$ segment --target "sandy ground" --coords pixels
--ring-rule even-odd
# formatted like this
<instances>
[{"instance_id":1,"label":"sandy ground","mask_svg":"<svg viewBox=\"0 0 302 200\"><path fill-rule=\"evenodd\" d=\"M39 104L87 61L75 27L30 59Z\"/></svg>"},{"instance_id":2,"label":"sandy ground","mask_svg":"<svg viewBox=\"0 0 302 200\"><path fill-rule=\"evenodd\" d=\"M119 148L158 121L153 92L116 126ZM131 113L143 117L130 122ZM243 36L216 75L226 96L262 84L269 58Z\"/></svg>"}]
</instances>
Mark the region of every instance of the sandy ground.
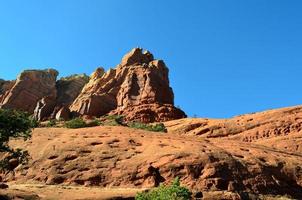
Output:
<instances>
[{"instance_id":1,"label":"sandy ground","mask_svg":"<svg viewBox=\"0 0 302 200\"><path fill-rule=\"evenodd\" d=\"M9 188L12 189L27 191L37 193L41 199L46 200L85 200L97 200L102 200L116 198L121 197L125 198L130 197L134 197L136 193L142 191L142 189L126 188L113 188L87 187L67 186L55 185L33 184L9 184Z\"/></svg>"}]
</instances>

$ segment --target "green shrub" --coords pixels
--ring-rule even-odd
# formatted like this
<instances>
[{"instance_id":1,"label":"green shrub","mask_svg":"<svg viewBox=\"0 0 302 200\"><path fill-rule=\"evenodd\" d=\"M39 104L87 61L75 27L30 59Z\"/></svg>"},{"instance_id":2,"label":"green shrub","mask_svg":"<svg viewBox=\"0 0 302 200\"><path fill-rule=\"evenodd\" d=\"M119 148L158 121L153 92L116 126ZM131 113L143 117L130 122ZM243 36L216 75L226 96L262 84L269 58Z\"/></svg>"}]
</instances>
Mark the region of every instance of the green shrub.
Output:
<instances>
[{"instance_id":1,"label":"green shrub","mask_svg":"<svg viewBox=\"0 0 302 200\"><path fill-rule=\"evenodd\" d=\"M112 121L111 124L116 125L123 125L124 121L124 117L120 115L109 115L105 117L105 120L110 121Z\"/></svg>"},{"instance_id":2,"label":"green shrub","mask_svg":"<svg viewBox=\"0 0 302 200\"><path fill-rule=\"evenodd\" d=\"M0 152L8 152L9 155L0 161L0 168L3 170L13 170L10 168L9 161L12 159L17 159L18 163L23 163L27 161L27 157L28 155L27 151L23 151L20 149L13 149L7 145L11 137L12 138L20 138L27 139L31 137L31 132L33 128L37 127L38 123L30 117L28 113L23 112L19 111L3 109L0 109Z\"/></svg>"},{"instance_id":3,"label":"green shrub","mask_svg":"<svg viewBox=\"0 0 302 200\"><path fill-rule=\"evenodd\" d=\"M155 125L150 124L146 124L139 122L131 122L127 124L129 125L128 126L132 128L141 129L149 131L160 132L167 132L167 130L164 124L163 123L153 124Z\"/></svg>"},{"instance_id":4,"label":"green shrub","mask_svg":"<svg viewBox=\"0 0 302 200\"><path fill-rule=\"evenodd\" d=\"M176 178L170 186L161 185L158 187L151 190L147 192L138 193L135 198L135 200L187 200L191 199L191 193L187 188L180 186L180 183L179 178Z\"/></svg>"},{"instance_id":5,"label":"green shrub","mask_svg":"<svg viewBox=\"0 0 302 200\"><path fill-rule=\"evenodd\" d=\"M83 128L87 126L86 122L84 120L80 118L75 118L71 120L66 122L65 125L65 127L73 129L82 128Z\"/></svg>"},{"instance_id":6,"label":"green shrub","mask_svg":"<svg viewBox=\"0 0 302 200\"><path fill-rule=\"evenodd\" d=\"M92 127L99 126L102 124L100 120L96 119L93 120L86 123L87 128L88 127Z\"/></svg>"},{"instance_id":7,"label":"green shrub","mask_svg":"<svg viewBox=\"0 0 302 200\"><path fill-rule=\"evenodd\" d=\"M57 120L53 119L52 119L45 125L48 127L52 127L56 126L57 122Z\"/></svg>"}]
</instances>

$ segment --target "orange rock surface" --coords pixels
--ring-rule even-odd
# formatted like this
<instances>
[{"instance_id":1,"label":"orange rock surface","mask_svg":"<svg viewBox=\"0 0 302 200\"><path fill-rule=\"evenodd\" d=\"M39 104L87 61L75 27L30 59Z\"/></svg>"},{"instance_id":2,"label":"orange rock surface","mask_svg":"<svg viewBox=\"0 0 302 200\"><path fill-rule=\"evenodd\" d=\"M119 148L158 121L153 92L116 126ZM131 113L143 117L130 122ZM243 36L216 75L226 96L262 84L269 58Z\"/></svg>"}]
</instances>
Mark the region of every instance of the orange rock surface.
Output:
<instances>
[{"instance_id":1,"label":"orange rock surface","mask_svg":"<svg viewBox=\"0 0 302 200\"><path fill-rule=\"evenodd\" d=\"M229 119L183 119L165 122L169 133L156 133L119 126L104 126L71 130L62 128L36 128L30 141L14 141L11 145L27 149L32 157L27 165L19 165L15 170L15 174L5 174L5 179L10 181L14 180L21 183L34 182L53 184L80 185L105 187L142 188L156 186L162 182L169 183L176 177L180 177L181 183L189 187L192 191L215 192L223 191L233 195L224 199L245 199L246 195L251 194L289 195L297 199L302 199L302 154L301 150L302 140L301 131L302 107L298 106L252 114L243 115Z\"/></svg>"}]
</instances>

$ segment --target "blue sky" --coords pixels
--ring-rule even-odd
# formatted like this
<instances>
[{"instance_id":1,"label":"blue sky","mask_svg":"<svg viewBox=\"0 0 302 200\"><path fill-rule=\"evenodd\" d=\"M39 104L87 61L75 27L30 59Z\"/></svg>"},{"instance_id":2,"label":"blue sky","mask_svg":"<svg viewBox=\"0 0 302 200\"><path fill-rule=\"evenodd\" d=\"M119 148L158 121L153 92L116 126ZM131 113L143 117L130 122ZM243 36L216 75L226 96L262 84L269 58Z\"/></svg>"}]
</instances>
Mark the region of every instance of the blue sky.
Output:
<instances>
[{"instance_id":1,"label":"blue sky","mask_svg":"<svg viewBox=\"0 0 302 200\"><path fill-rule=\"evenodd\" d=\"M150 50L156 58L164 59L170 70L170 81L175 93L175 104L185 110L189 116L223 118L245 113L254 112L268 109L302 104L302 91L301 87L302 65L302 1L270 0L234 0L230 1L220 0L190 0L186 1L164 0L133 0L129 1L119 0L35 0L20 1L16 0L0 0L0 78L9 79L14 79L20 71L31 68L40 69L51 67L60 71L60 75L64 76L76 73L85 73L90 74L96 67L101 66L107 69L116 65L120 62L122 56L131 49L138 46Z\"/></svg>"}]
</instances>

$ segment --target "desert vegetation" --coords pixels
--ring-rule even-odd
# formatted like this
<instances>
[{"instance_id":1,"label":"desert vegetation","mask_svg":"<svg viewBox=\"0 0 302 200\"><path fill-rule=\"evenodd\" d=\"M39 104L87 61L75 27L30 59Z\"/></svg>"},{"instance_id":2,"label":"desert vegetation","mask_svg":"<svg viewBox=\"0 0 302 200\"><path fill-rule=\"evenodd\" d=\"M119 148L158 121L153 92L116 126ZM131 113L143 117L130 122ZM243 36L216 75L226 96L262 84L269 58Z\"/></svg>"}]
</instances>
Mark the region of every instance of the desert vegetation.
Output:
<instances>
[{"instance_id":1,"label":"desert vegetation","mask_svg":"<svg viewBox=\"0 0 302 200\"><path fill-rule=\"evenodd\" d=\"M162 123L151 124L147 124L139 122L131 122L127 124L129 127L139 129L150 131L157 132L167 132L167 130L164 124Z\"/></svg>"},{"instance_id":2,"label":"desert vegetation","mask_svg":"<svg viewBox=\"0 0 302 200\"><path fill-rule=\"evenodd\" d=\"M54 119L50 120L43 126L50 127L61 127L61 126L72 129L100 126L123 126L131 128L140 129L148 131L159 132L167 132L167 130L164 124L162 123L158 123L148 124L140 122L126 122L124 121L124 117L120 115L109 115L99 118L95 118L91 120L85 120L81 118L75 118L65 122L61 120L59 121L58 121Z\"/></svg>"},{"instance_id":3,"label":"desert vegetation","mask_svg":"<svg viewBox=\"0 0 302 200\"><path fill-rule=\"evenodd\" d=\"M176 178L171 185L163 185L163 184L158 187L146 192L138 193L135 198L137 200L187 200L191 199L191 192L186 188L181 186L179 178Z\"/></svg>"},{"instance_id":4,"label":"desert vegetation","mask_svg":"<svg viewBox=\"0 0 302 200\"><path fill-rule=\"evenodd\" d=\"M8 143L11 138L22 138L26 140L31 137L31 133L32 129L38 125L36 121L31 118L29 114L24 112L13 110L4 109L0 109L0 152L7 154L0 162L0 168L3 170L12 170L12 163L23 163L27 161L28 152L21 149L14 149L9 146Z\"/></svg>"},{"instance_id":5,"label":"desert vegetation","mask_svg":"<svg viewBox=\"0 0 302 200\"><path fill-rule=\"evenodd\" d=\"M86 122L81 118L75 118L69 121L65 122L65 127L74 129L79 128L83 128L87 126Z\"/></svg>"}]
</instances>

